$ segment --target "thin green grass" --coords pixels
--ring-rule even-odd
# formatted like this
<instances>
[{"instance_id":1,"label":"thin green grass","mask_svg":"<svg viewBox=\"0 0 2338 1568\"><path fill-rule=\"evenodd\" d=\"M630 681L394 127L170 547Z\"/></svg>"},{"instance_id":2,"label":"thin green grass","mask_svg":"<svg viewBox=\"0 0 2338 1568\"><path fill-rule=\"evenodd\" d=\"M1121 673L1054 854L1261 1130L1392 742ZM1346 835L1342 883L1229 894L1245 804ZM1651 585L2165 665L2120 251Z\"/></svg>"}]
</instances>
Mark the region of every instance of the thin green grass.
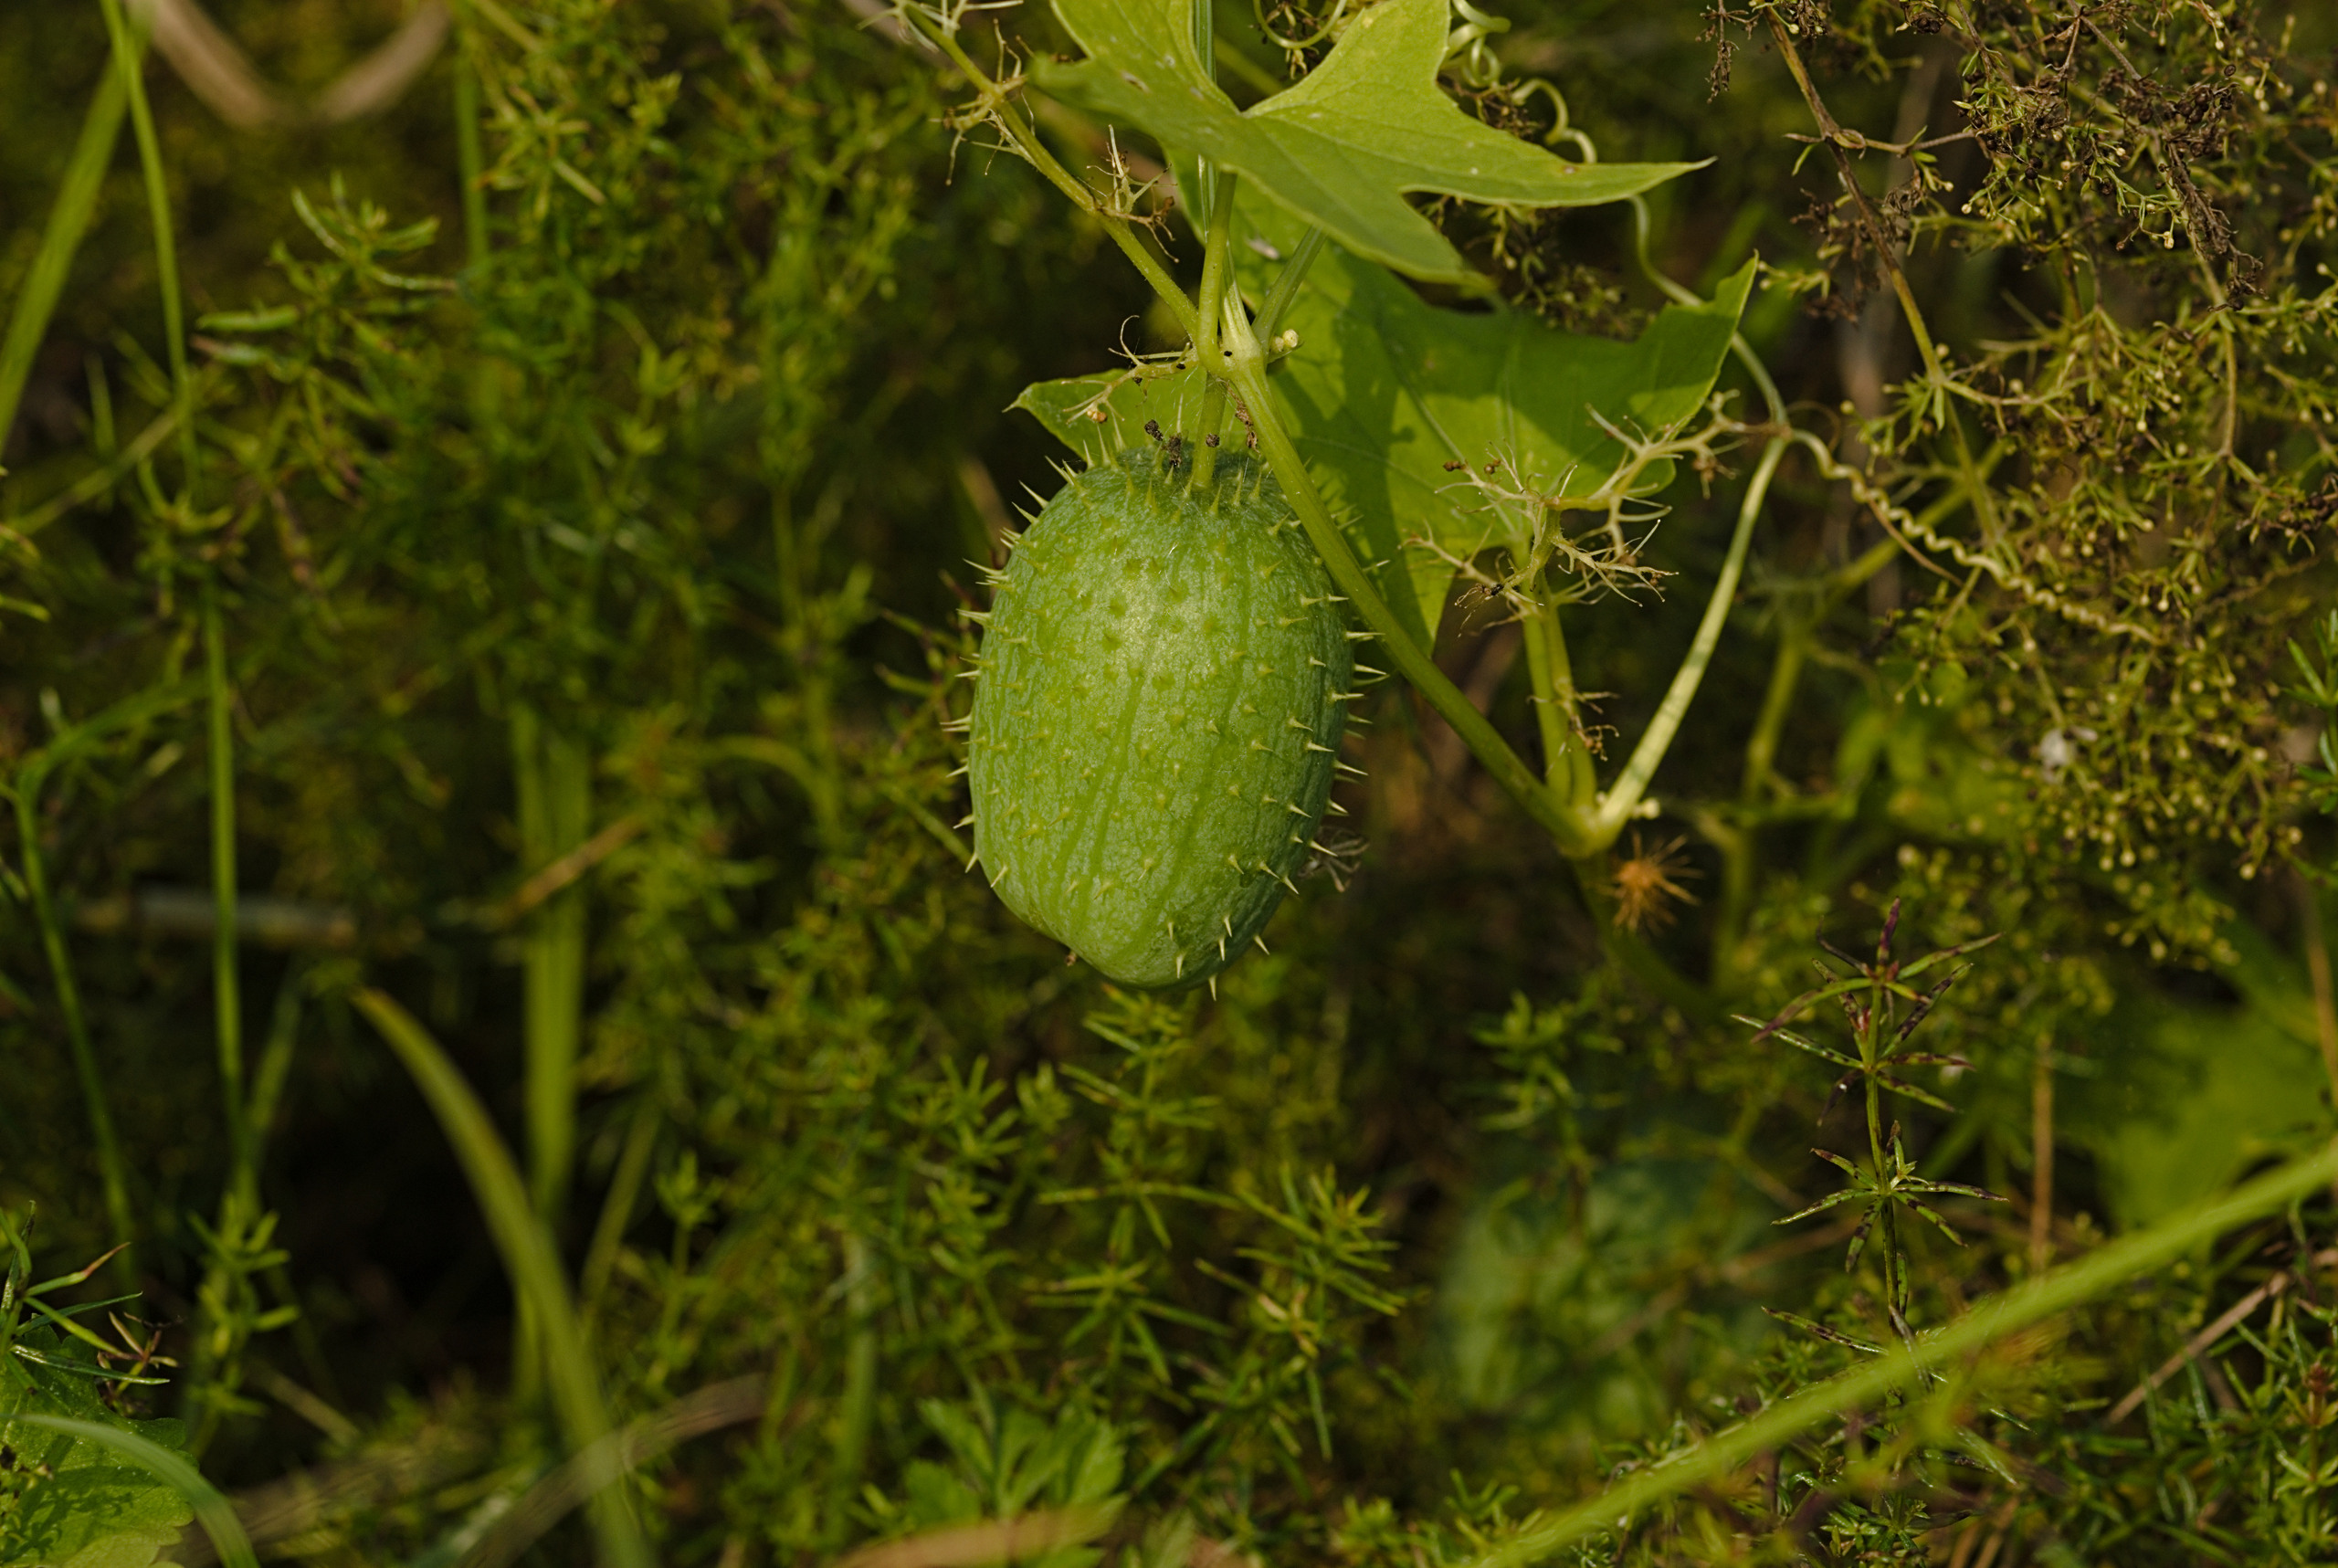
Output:
<instances>
[{"instance_id":1,"label":"thin green grass","mask_svg":"<svg viewBox=\"0 0 2338 1568\"><path fill-rule=\"evenodd\" d=\"M533 1315L552 1400L571 1453L584 1453L613 1430L600 1379L572 1303L550 1236L530 1203L517 1166L474 1092L423 1026L386 994L367 988L355 994L356 1005L397 1055L431 1106L465 1170L514 1289ZM621 1488L605 1486L593 1496L592 1516L605 1568L645 1568L651 1559Z\"/></svg>"},{"instance_id":2,"label":"thin green grass","mask_svg":"<svg viewBox=\"0 0 2338 1568\"><path fill-rule=\"evenodd\" d=\"M13 303L5 338L0 338L0 442L5 442L34 363L71 270L71 265L92 218L129 101L125 78L120 70L105 72L90 103L79 137L28 273Z\"/></svg>"},{"instance_id":3,"label":"thin green grass","mask_svg":"<svg viewBox=\"0 0 2338 1568\"><path fill-rule=\"evenodd\" d=\"M107 1213L118 1244L116 1269L126 1286L138 1283L133 1245L140 1232L130 1194L128 1169L116 1130L104 1073L98 1063L61 912L51 889L43 847L41 803L44 788L54 774L79 762L124 731L135 731L193 700L203 689L195 680L150 687L58 733L47 744L22 759L10 784L26 889L49 967L88 1116Z\"/></svg>"},{"instance_id":4,"label":"thin green grass","mask_svg":"<svg viewBox=\"0 0 2338 1568\"><path fill-rule=\"evenodd\" d=\"M193 402L184 320L184 306L166 173L143 79L144 32L128 15L121 0L100 0L112 46L115 72L123 89L140 158L164 319L165 346L174 399L181 416L178 433L183 465L182 484L191 490L198 469L192 418Z\"/></svg>"}]
</instances>

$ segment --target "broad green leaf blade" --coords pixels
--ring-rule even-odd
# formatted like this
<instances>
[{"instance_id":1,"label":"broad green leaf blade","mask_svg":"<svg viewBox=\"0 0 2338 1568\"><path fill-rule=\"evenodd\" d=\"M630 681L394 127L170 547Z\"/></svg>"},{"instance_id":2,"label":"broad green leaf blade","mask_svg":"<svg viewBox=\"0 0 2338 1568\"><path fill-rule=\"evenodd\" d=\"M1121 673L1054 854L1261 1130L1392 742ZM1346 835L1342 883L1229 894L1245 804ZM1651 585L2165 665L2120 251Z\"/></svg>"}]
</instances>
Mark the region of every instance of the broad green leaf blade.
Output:
<instances>
[{"instance_id":1,"label":"broad green leaf blade","mask_svg":"<svg viewBox=\"0 0 2338 1568\"><path fill-rule=\"evenodd\" d=\"M1201 68L1192 41L1189 0L1055 0L1055 9L1090 58L1071 64L1035 62L1032 76L1048 92L1236 171L1301 222L1318 225L1350 251L1423 280L1482 283L1438 230L1403 200L1404 193L1423 192L1530 207L1596 205L1625 199L1701 164L1574 164L1470 118L1438 88L1436 77L1446 52L1448 0L1384 0L1354 20L1322 65L1297 85L1241 112Z\"/></svg>"},{"instance_id":2,"label":"broad green leaf blade","mask_svg":"<svg viewBox=\"0 0 2338 1568\"><path fill-rule=\"evenodd\" d=\"M110 1423L42 1415L18 1415L14 1424L46 1429L75 1443L78 1448L109 1452L129 1461L150 1484L127 1505L110 1498L82 1497L77 1500L93 1517L99 1534L73 1555L58 1560L57 1568L143 1568L163 1545L174 1544L189 1514L200 1521L226 1568L258 1568L258 1560L229 1503L183 1455L138 1434ZM57 1480L96 1473L94 1465L62 1471ZM171 1494L167 1504L157 1500L157 1491ZM167 1527L167 1537L153 1539Z\"/></svg>"},{"instance_id":3,"label":"broad green leaf blade","mask_svg":"<svg viewBox=\"0 0 2338 1568\"><path fill-rule=\"evenodd\" d=\"M1519 312L1468 314L1432 308L1381 268L1327 249L1285 319L1301 341L1272 378L1296 443L1381 590L1424 647L1433 637L1459 559L1504 542L1515 513L1492 510L1450 463L1481 466L1496 458L1550 494L1579 498L1598 490L1627 455L1601 423L1649 435L1674 429L1696 416L1709 396L1754 280L1752 264L1724 281L1710 303L1668 308L1631 342L1564 334ZM1147 420L1195 442L1204 387L1199 371L1158 377L1133 372L1038 384L1016 400L1091 464L1145 435ZM1295 247L1300 228L1260 203L1238 204L1237 264L1246 292L1259 296L1272 280L1273 260ZM1643 492L1660 488L1671 476L1661 463L1640 475ZM1241 427L1229 415L1220 438L1241 441Z\"/></svg>"},{"instance_id":4,"label":"broad green leaf blade","mask_svg":"<svg viewBox=\"0 0 2338 1568\"><path fill-rule=\"evenodd\" d=\"M99 1400L91 1364L45 1324L20 1330L17 1343L45 1357L0 1356L0 1442L14 1453L16 1465L40 1477L0 1510L0 1568L144 1568L179 1541L198 1494L183 1484L191 1479L205 1504L218 1499L181 1456L184 1428L175 1420L128 1422Z\"/></svg>"}]
</instances>

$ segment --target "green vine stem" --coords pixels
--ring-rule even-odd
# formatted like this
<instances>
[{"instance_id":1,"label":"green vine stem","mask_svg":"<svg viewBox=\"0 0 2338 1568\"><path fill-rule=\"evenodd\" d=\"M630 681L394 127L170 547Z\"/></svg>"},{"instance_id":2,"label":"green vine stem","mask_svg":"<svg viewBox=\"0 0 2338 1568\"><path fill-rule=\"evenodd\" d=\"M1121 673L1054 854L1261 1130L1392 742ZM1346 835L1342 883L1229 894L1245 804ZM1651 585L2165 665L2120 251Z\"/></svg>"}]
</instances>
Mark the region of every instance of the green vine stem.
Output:
<instances>
[{"instance_id":1,"label":"green vine stem","mask_svg":"<svg viewBox=\"0 0 2338 1568\"><path fill-rule=\"evenodd\" d=\"M1213 483L1217 453L1216 439L1223 418L1227 385L1221 371L1223 325L1228 311L1223 307L1231 284L1231 219L1237 177L1229 173L1217 179L1207 221L1205 259L1197 311L1201 330L1193 342L1197 363L1208 376L1190 483L1205 490Z\"/></svg>"},{"instance_id":2,"label":"green vine stem","mask_svg":"<svg viewBox=\"0 0 2338 1568\"><path fill-rule=\"evenodd\" d=\"M1546 597L1537 609L1524 618L1522 626L1524 647L1533 689L1536 719L1544 753L1546 786L1567 806L1592 800L1596 785L1590 755L1578 732L1579 702L1564 628L1556 604Z\"/></svg>"},{"instance_id":3,"label":"green vine stem","mask_svg":"<svg viewBox=\"0 0 2338 1568\"><path fill-rule=\"evenodd\" d=\"M1741 805L1754 806L1774 776L1776 748L1808 650L1811 634L1810 624L1797 619L1782 632L1762 707L1745 750L1741 787Z\"/></svg>"},{"instance_id":4,"label":"green vine stem","mask_svg":"<svg viewBox=\"0 0 2338 1568\"><path fill-rule=\"evenodd\" d=\"M1741 501L1737 522L1727 554L1693 639L1664 698L1616 784L1601 798L1591 826L1592 836L1600 847L1612 843L1626 824L1639 809L1645 792L1679 729L1696 693L1731 609L1752 536L1770 484L1790 441L1782 434L1769 439Z\"/></svg>"},{"instance_id":5,"label":"green vine stem","mask_svg":"<svg viewBox=\"0 0 2338 1568\"><path fill-rule=\"evenodd\" d=\"M1297 297L1298 291L1326 241L1322 229L1311 226L1280 271L1259 313L1254 334L1270 344L1280 327L1281 320Z\"/></svg>"},{"instance_id":6,"label":"green vine stem","mask_svg":"<svg viewBox=\"0 0 2338 1568\"><path fill-rule=\"evenodd\" d=\"M1694 640L1655 717L1615 787L1600 799L1569 802L1544 785L1491 724L1407 635L1340 532L1270 401L1265 370L1265 353L1240 310L1229 304L1225 325L1231 380L1249 410L1261 447L1336 584L1406 677L1457 733L1507 793L1572 860L1605 850L1639 807L1648 782L1676 733L1705 671L1735 595L1755 521L1787 442L1783 435L1771 438L1743 499L1732 541Z\"/></svg>"},{"instance_id":7,"label":"green vine stem","mask_svg":"<svg viewBox=\"0 0 2338 1568\"><path fill-rule=\"evenodd\" d=\"M978 114L992 118L1019 153L1077 207L1095 217L1172 311L1181 330L1190 338L1198 338L1198 318L1195 304L1122 216L1097 199L1096 194L1062 166L1015 103L1012 93L996 83L968 57L956 39L954 25L940 25L925 8L912 5L901 8L923 37L940 50L976 92Z\"/></svg>"},{"instance_id":8,"label":"green vine stem","mask_svg":"<svg viewBox=\"0 0 2338 1568\"><path fill-rule=\"evenodd\" d=\"M1231 381L1245 405L1267 459L1335 584L1404 675L1480 760L1505 792L1570 855L1588 849L1582 816L1563 806L1490 722L1410 637L1349 547L1276 412L1268 387L1264 351L1237 308L1227 311Z\"/></svg>"},{"instance_id":9,"label":"green vine stem","mask_svg":"<svg viewBox=\"0 0 2338 1568\"><path fill-rule=\"evenodd\" d=\"M2085 1258L1979 1303L1952 1324L1890 1346L1874 1359L1785 1398L1738 1426L1719 1432L1688 1453L1642 1470L1590 1499L1532 1525L1465 1563L1462 1568L1525 1568L1589 1538L1619 1529L1633 1516L1668 1499L1708 1486L1826 1421L1918 1384L1940 1370L1970 1360L2009 1335L2089 1301L2234 1229L2265 1216L2338 1178L2338 1142L2326 1149L2101 1247Z\"/></svg>"},{"instance_id":10,"label":"green vine stem","mask_svg":"<svg viewBox=\"0 0 2338 1568\"><path fill-rule=\"evenodd\" d=\"M1745 749L1735 810L1723 806L1702 807L1691 814L1700 831L1722 852L1722 885L1712 937L1713 973L1734 975L1740 956L1739 943L1753 897L1756 837L1764 824L1788 816L1806 816L1833 808L1831 796L1795 796L1776 774L1775 758L1817 628L1846 597L1904 552L1897 538L1889 536L1823 578L1817 602L1783 626L1764 701Z\"/></svg>"}]
</instances>

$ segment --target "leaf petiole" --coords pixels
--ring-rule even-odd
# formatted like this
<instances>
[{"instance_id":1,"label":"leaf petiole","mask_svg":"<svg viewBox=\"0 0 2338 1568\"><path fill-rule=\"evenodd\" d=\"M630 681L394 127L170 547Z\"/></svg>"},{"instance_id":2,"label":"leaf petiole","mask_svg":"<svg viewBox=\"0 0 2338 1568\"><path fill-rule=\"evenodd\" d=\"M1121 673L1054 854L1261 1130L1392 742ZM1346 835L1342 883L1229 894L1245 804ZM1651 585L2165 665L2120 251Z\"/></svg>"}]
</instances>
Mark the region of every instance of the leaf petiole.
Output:
<instances>
[{"instance_id":1,"label":"leaf petiole","mask_svg":"<svg viewBox=\"0 0 2338 1568\"><path fill-rule=\"evenodd\" d=\"M1381 639L1398 669L1452 727L1505 791L1571 858L1595 849L1585 814L1562 805L1477 708L1412 639L1349 547L1276 412L1266 380L1266 353L1240 311L1228 311L1226 326L1233 387L1244 402L1266 458L1341 593L1346 595L1369 629Z\"/></svg>"},{"instance_id":2,"label":"leaf petiole","mask_svg":"<svg viewBox=\"0 0 2338 1568\"><path fill-rule=\"evenodd\" d=\"M1612 843L1627 821L1638 810L1647 787L1680 727L1701 681L1734 598L1752 536L1770 484L1790 441L1783 435L1771 437L1745 491L1729 550L1692 643L1661 703L1616 784L1601 798L1590 828L1599 847Z\"/></svg>"},{"instance_id":3,"label":"leaf petiole","mask_svg":"<svg viewBox=\"0 0 2338 1568\"><path fill-rule=\"evenodd\" d=\"M1234 199L1239 178L1230 170L1216 174L1206 232L1206 245L1197 312L1199 329L1194 339L1196 362L1207 378L1197 447L1193 463L1192 484L1205 489L1213 483L1217 449L1216 443L1226 398L1222 342L1226 321L1240 315L1237 299L1229 309L1228 296L1231 286L1230 237Z\"/></svg>"},{"instance_id":4,"label":"leaf petiole","mask_svg":"<svg viewBox=\"0 0 2338 1568\"><path fill-rule=\"evenodd\" d=\"M1322 227L1311 226L1282 268L1259 313L1255 330L1256 335L1270 345L1280 329L1281 319L1296 298L1309 270L1324 246L1324 235Z\"/></svg>"}]
</instances>

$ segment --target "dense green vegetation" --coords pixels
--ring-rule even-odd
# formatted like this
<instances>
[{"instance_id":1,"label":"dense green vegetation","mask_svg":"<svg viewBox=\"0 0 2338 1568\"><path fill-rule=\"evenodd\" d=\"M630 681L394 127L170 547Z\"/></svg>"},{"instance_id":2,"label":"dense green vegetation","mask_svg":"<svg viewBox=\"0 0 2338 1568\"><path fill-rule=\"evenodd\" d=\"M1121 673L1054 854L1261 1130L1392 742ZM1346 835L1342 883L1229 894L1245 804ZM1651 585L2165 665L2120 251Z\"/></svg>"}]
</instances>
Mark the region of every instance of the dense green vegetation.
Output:
<instances>
[{"instance_id":1,"label":"dense green vegetation","mask_svg":"<svg viewBox=\"0 0 2338 1568\"><path fill-rule=\"evenodd\" d=\"M1724 1563L2170 1563L2338 1559L2333 1108L2338 1033L2323 915L2338 879L2338 27L2244 0L1805 0L1219 5L1201 58L1246 109L1366 37L1452 30L1433 81L1345 56L1384 126L1474 115L1526 195L1395 179L1334 224L1240 162L1259 118L1164 120L1109 28L1192 18L1154 0L997 8L738 0L216 1L14 5L0 23L0 1564L195 1563L246 1550L347 1563L969 1564ZM970 866L962 741L988 578L1067 464L1145 440L1259 442L1327 557L1374 682L1351 704L1338 828L1264 933L1206 990L1120 990L1014 918ZM1563 198L1532 144L1594 169Z\"/></svg>"}]
</instances>

